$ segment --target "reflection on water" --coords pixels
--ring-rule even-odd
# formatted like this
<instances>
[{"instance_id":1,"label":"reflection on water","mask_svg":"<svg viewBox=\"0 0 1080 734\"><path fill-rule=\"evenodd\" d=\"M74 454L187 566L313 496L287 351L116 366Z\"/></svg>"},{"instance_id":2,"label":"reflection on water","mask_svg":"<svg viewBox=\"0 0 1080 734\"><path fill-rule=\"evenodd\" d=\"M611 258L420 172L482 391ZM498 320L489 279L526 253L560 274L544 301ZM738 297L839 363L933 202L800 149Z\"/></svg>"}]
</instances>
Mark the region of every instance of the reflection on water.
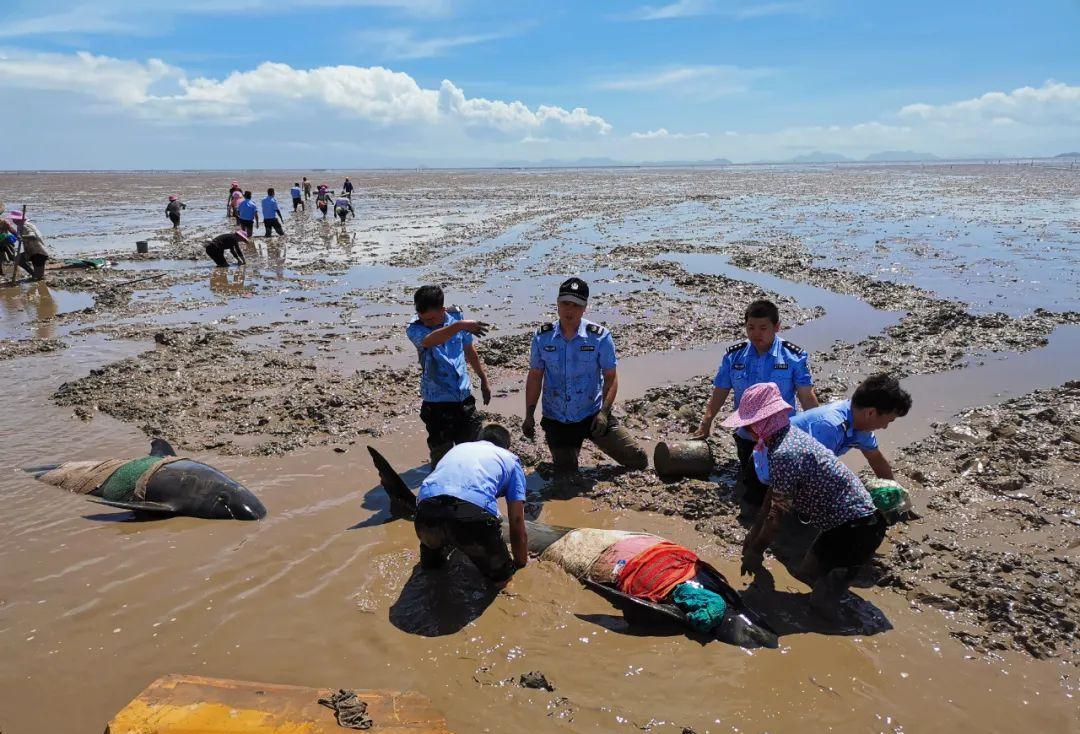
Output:
<instances>
[{"instance_id":1,"label":"reflection on water","mask_svg":"<svg viewBox=\"0 0 1080 734\"><path fill-rule=\"evenodd\" d=\"M216 294L231 296L251 294L255 291L255 286L246 284L247 273L245 268L216 268L210 273L209 284L210 291Z\"/></svg>"},{"instance_id":2,"label":"reflection on water","mask_svg":"<svg viewBox=\"0 0 1080 734\"><path fill-rule=\"evenodd\" d=\"M46 282L30 282L11 287L0 287L0 338L54 338L57 326L52 321L55 316L90 307L94 301L90 294L69 292L51 289Z\"/></svg>"}]
</instances>

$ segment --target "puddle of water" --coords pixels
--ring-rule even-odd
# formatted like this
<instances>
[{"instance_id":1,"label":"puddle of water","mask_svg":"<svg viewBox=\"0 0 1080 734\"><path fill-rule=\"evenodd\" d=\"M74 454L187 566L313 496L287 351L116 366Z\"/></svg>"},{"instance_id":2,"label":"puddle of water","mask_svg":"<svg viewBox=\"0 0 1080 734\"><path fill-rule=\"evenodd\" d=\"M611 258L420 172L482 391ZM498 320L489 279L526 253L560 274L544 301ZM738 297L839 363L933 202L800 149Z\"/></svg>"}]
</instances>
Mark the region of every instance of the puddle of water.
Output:
<instances>
[{"instance_id":1,"label":"puddle of water","mask_svg":"<svg viewBox=\"0 0 1080 734\"><path fill-rule=\"evenodd\" d=\"M94 301L90 294L70 292L51 288L44 282L22 284L12 287L0 287L0 338L52 338L56 336L56 325L48 321L55 316L84 309L93 305Z\"/></svg>"}]
</instances>

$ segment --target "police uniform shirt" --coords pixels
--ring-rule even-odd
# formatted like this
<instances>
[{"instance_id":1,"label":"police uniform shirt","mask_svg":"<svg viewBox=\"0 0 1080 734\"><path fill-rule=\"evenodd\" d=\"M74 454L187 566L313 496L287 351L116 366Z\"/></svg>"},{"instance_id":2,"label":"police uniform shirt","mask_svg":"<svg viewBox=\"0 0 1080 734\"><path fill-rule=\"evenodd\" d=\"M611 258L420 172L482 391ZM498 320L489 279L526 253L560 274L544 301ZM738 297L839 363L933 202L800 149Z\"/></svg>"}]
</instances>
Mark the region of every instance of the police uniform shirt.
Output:
<instances>
[{"instance_id":1,"label":"police uniform shirt","mask_svg":"<svg viewBox=\"0 0 1080 734\"><path fill-rule=\"evenodd\" d=\"M874 433L855 429L850 399L827 404L798 414L791 419L791 424L801 429L816 439L837 456L841 456L853 447L866 451L875 450L879 447Z\"/></svg>"},{"instance_id":2,"label":"police uniform shirt","mask_svg":"<svg viewBox=\"0 0 1080 734\"><path fill-rule=\"evenodd\" d=\"M417 349L422 372L421 385L421 396L424 401L442 403L463 401L471 395L471 384L464 355L464 346L473 343L473 335L466 331L459 332L441 345L426 347L422 346L423 339L435 330L462 320L462 313L459 309L452 307L447 309L444 322L434 327L427 327L420 321L419 316L413 318L407 328L407 335Z\"/></svg>"},{"instance_id":3,"label":"police uniform shirt","mask_svg":"<svg viewBox=\"0 0 1080 734\"><path fill-rule=\"evenodd\" d=\"M531 346L530 369L544 369L542 397L542 416L564 423L578 422L598 413L602 405L603 372L616 368L617 362L613 340L608 329L583 318L577 332L569 342L565 339L558 321L542 325L534 335Z\"/></svg>"},{"instance_id":4,"label":"police uniform shirt","mask_svg":"<svg viewBox=\"0 0 1080 734\"><path fill-rule=\"evenodd\" d=\"M714 387L733 390L733 406L737 409L743 393L749 387L757 383L772 382L776 384L784 400L793 406L791 414L795 414L797 388L813 385L813 380L809 370L807 353L796 345L775 336L771 349L760 355L749 339L730 345L721 363L713 382ZM736 432L744 438L750 439L750 433L741 428Z\"/></svg>"}]
</instances>

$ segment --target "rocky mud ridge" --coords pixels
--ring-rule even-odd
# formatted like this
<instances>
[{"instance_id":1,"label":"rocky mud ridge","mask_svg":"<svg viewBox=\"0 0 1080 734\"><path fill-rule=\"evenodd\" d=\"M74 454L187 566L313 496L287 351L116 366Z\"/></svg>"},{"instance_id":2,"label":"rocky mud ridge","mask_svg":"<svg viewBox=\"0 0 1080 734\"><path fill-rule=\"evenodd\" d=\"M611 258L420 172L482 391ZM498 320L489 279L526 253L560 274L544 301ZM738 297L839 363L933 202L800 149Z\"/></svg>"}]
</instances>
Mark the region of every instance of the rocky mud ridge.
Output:
<instances>
[{"instance_id":1,"label":"rocky mud ridge","mask_svg":"<svg viewBox=\"0 0 1080 734\"><path fill-rule=\"evenodd\" d=\"M1080 322L1080 312L1053 313L1040 309L1021 319L1003 313L973 314L965 304L942 298L914 286L895 283L816 264L795 236L782 235L768 242L739 242L729 248L732 264L745 269L763 271L791 280L823 287L835 292L857 296L877 309L906 312L905 317L897 324L857 344L839 344L815 357L818 362L835 362L848 367L869 361L878 370L886 370L898 377L943 371L961 366L966 359L982 353L1007 351L1020 352L1046 345L1048 336L1058 324Z\"/></svg>"},{"instance_id":2,"label":"rocky mud ridge","mask_svg":"<svg viewBox=\"0 0 1080 734\"><path fill-rule=\"evenodd\" d=\"M1076 554L1080 543L1080 429L1075 421L1080 412L1080 381L1071 381L1056 389L1039 390L999 405L964 411L952 422L936 426L934 435L908 446L897 456L896 466L925 508L923 520L890 529L891 546L884 547L878 584L899 589L914 603L947 611L951 633L981 650L1020 649L1038 658L1059 656L1080 664L1080 557Z\"/></svg>"},{"instance_id":3,"label":"rocky mud ridge","mask_svg":"<svg viewBox=\"0 0 1080 734\"><path fill-rule=\"evenodd\" d=\"M137 426L149 435L169 436L180 447L193 450L213 449L226 454L276 455L307 445L347 444L362 436L379 435L389 423L414 409L415 380L396 371L376 368L347 376L318 366L311 360L284 354L279 350L245 347L244 338L263 331L258 328L228 332L209 327L162 330L155 334L156 348L134 358L112 363L81 379L62 384L53 396L58 404L75 407L75 415L88 420L98 410Z\"/></svg>"}]
</instances>

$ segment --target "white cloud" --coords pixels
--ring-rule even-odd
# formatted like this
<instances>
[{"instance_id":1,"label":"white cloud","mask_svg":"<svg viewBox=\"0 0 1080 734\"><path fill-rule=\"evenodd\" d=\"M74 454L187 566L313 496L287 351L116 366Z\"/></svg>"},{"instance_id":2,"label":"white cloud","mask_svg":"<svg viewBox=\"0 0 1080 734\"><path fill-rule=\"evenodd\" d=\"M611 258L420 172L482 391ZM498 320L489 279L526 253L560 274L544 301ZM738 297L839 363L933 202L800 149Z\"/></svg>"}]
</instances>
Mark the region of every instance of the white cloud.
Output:
<instances>
[{"instance_id":1,"label":"white cloud","mask_svg":"<svg viewBox=\"0 0 1080 734\"><path fill-rule=\"evenodd\" d=\"M660 6L651 6L647 5L637 9L630 14L631 19L642 20L660 20L685 17L689 17L707 14L714 12L714 3L710 0L678 0L675 2Z\"/></svg>"},{"instance_id":2,"label":"white cloud","mask_svg":"<svg viewBox=\"0 0 1080 734\"><path fill-rule=\"evenodd\" d=\"M666 128L658 128L660 129L643 132L633 132L628 137L635 140L678 140L707 139L710 137L708 133L703 132L695 133L670 133Z\"/></svg>"},{"instance_id":3,"label":"white cloud","mask_svg":"<svg viewBox=\"0 0 1080 734\"><path fill-rule=\"evenodd\" d=\"M644 5L630 12L626 17L632 20L651 21L712 15L717 15L739 20L746 20L763 17L790 14L805 14L813 11L816 3L811 0L787 0L761 3L749 2L724 2L720 0L677 0L663 5Z\"/></svg>"},{"instance_id":4,"label":"white cloud","mask_svg":"<svg viewBox=\"0 0 1080 734\"><path fill-rule=\"evenodd\" d=\"M1050 125L1059 124L1080 126L1080 86L1070 86L1056 81L1046 81L1042 87L1025 86L1009 92L990 92L975 98L942 105L932 105L921 103L904 106L899 113L900 118L945 123L962 123L995 122L999 124L1010 122L1023 123L1031 125Z\"/></svg>"},{"instance_id":5,"label":"white cloud","mask_svg":"<svg viewBox=\"0 0 1080 734\"><path fill-rule=\"evenodd\" d=\"M484 43L504 38L511 34L507 32L500 32L481 34L467 34L439 37L418 38L411 30L402 28L389 28L360 32L355 37L363 44L375 48L382 58L395 59L414 59L440 56L454 49L466 46Z\"/></svg>"},{"instance_id":6,"label":"white cloud","mask_svg":"<svg viewBox=\"0 0 1080 734\"><path fill-rule=\"evenodd\" d=\"M772 73L766 69L745 68L727 65L700 65L655 69L600 81L595 84L596 88L608 90L636 92L666 92L692 96L698 99L709 100L723 95L747 92L755 80L768 76Z\"/></svg>"},{"instance_id":7,"label":"white cloud","mask_svg":"<svg viewBox=\"0 0 1080 734\"><path fill-rule=\"evenodd\" d=\"M473 135L520 138L529 135L554 138L585 138L608 134L612 125L582 108L567 109L545 104L532 109L521 102L469 97L451 82L445 79L438 90L422 88L410 75L380 67L340 66L296 69L286 64L266 62L249 71L235 71L222 79L188 78L183 71L154 59L142 63L80 53L74 55L50 54L27 54L0 56L0 85L67 91L117 105L140 116L164 122L206 122L239 124L300 109L309 113L329 112L383 126L455 126ZM167 79L171 90L154 90Z\"/></svg>"}]
</instances>

